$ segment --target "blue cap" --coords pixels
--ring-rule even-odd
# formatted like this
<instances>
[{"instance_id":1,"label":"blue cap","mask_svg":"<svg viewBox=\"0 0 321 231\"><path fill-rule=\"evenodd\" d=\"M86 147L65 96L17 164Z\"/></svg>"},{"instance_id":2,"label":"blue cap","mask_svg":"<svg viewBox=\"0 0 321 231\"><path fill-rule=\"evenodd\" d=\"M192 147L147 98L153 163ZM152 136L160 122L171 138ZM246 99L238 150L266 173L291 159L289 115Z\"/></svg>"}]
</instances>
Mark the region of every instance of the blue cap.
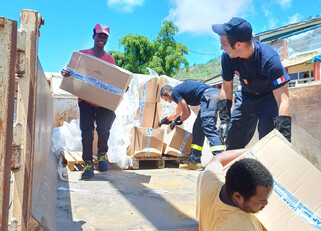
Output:
<instances>
[{"instance_id":1,"label":"blue cap","mask_svg":"<svg viewBox=\"0 0 321 231\"><path fill-rule=\"evenodd\" d=\"M229 22L222 24L213 24L212 26L212 30L216 33L220 35L229 35L233 37L238 41L241 42L250 41L252 37L252 28L250 24L245 20L241 18L237 17L233 17Z\"/></svg>"}]
</instances>

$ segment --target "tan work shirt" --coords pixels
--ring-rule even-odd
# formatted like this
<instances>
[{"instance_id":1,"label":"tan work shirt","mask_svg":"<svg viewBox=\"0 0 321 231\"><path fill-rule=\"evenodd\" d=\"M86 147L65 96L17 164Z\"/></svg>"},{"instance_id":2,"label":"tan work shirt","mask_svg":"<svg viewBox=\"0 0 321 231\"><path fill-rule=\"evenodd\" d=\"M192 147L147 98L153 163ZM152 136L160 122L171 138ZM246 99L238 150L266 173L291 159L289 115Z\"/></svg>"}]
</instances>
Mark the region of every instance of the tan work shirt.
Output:
<instances>
[{"instance_id":1,"label":"tan work shirt","mask_svg":"<svg viewBox=\"0 0 321 231\"><path fill-rule=\"evenodd\" d=\"M225 182L225 178L222 164L215 162L208 165L204 171L199 175L197 185L197 215L199 219L199 230L202 231L265 231L267 230L261 223L254 214L248 213L234 206L229 205L222 202L219 196L221 189Z\"/></svg>"}]
</instances>

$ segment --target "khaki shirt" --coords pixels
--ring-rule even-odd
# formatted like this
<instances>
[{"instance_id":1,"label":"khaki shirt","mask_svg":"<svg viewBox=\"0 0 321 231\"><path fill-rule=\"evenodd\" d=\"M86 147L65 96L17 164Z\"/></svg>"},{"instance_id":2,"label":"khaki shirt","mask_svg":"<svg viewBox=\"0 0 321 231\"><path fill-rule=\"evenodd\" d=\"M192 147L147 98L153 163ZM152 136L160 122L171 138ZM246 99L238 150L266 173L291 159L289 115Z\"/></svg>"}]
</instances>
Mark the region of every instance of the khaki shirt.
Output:
<instances>
[{"instance_id":1,"label":"khaki shirt","mask_svg":"<svg viewBox=\"0 0 321 231\"><path fill-rule=\"evenodd\" d=\"M215 162L208 165L204 171L199 175L197 185L197 216L199 219L199 230L202 231L266 231L266 229L257 218L254 214L246 212L238 208L224 203L219 197L220 191L225 182L225 178L222 164Z\"/></svg>"}]
</instances>

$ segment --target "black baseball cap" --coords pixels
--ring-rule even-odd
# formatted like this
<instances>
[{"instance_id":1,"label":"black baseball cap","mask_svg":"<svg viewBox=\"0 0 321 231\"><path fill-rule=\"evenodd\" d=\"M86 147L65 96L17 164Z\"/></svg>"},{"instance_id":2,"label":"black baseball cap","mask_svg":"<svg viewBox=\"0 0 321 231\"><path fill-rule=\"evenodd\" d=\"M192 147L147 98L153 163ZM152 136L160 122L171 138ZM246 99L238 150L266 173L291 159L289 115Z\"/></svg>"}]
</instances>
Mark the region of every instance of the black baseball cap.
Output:
<instances>
[{"instance_id":1,"label":"black baseball cap","mask_svg":"<svg viewBox=\"0 0 321 231\"><path fill-rule=\"evenodd\" d=\"M250 41L252 37L252 28L250 24L245 20L241 18L237 17L233 17L229 22L222 24L213 24L212 26L212 30L216 33L220 35L229 35L233 37L238 41L241 42Z\"/></svg>"}]
</instances>

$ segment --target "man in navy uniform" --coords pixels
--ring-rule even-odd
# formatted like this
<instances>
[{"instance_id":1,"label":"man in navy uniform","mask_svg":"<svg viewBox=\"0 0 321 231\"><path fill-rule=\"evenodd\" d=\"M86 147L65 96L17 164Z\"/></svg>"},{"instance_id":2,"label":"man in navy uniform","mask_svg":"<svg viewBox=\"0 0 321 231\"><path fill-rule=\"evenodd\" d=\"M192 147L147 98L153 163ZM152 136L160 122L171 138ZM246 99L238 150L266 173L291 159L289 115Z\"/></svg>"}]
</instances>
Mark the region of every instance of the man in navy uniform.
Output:
<instances>
[{"instance_id":1,"label":"man in navy uniform","mask_svg":"<svg viewBox=\"0 0 321 231\"><path fill-rule=\"evenodd\" d=\"M217 105L220 99L220 92L219 90L204 83L192 80L188 80L174 87L167 85L163 86L160 93L162 99L170 103L173 101L177 104L176 110L170 115L161 120L158 125L166 124L170 124L171 128L182 123L184 121L189 117L191 113L188 105L195 106L200 104L200 110L194 123L193 128L193 137L189 161L185 164L180 164L179 168L183 169L198 170L202 170L203 168L201 162L201 154L205 137L205 135L210 143L211 152L215 155L223 151L225 146L221 144L216 126L216 121Z\"/></svg>"},{"instance_id":2,"label":"man in navy uniform","mask_svg":"<svg viewBox=\"0 0 321 231\"><path fill-rule=\"evenodd\" d=\"M225 141L227 149L236 149L243 148L249 143L253 136L257 125L260 139L275 128L279 130L284 137L291 141L291 121L289 105L288 83L291 79L282 65L278 54L268 45L252 41L252 27L247 21L241 18L235 17L228 22L223 24L216 24L212 25L212 30L220 36L221 48L223 52L221 59L223 81L221 91L221 99L218 105L219 115L221 122L219 128L220 137ZM233 80L234 74L239 76L242 87L243 88L235 93L235 105L231 116L232 97L233 95Z\"/></svg>"}]
</instances>

